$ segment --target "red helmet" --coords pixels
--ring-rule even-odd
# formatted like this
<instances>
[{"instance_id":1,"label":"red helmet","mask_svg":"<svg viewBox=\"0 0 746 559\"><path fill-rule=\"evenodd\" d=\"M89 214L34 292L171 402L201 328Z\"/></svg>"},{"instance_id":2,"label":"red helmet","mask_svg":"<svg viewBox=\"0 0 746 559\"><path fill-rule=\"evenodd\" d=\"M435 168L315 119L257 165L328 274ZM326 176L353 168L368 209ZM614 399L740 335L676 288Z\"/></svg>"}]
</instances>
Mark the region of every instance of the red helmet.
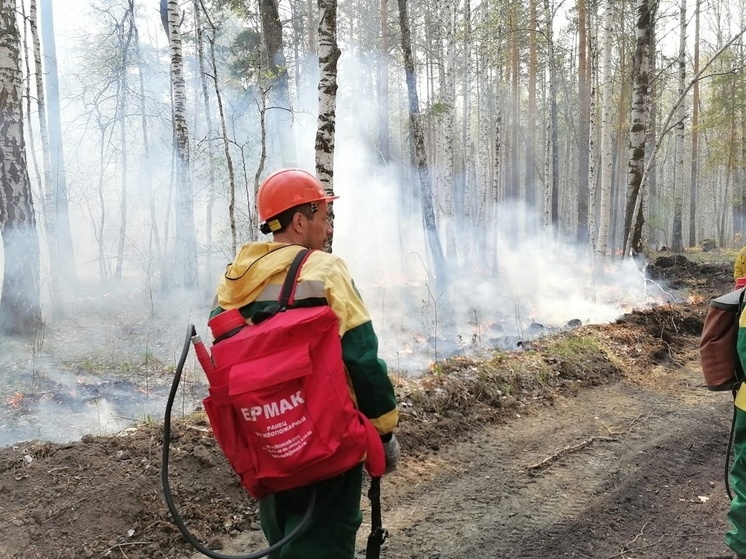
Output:
<instances>
[{"instance_id":1,"label":"red helmet","mask_svg":"<svg viewBox=\"0 0 746 559\"><path fill-rule=\"evenodd\" d=\"M258 189L256 203L260 222L265 222L286 210L299 205L314 202L329 201L338 198L338 196L328 196L321 184L315 176L301 169L290 168L276 171L267 176Z\"/></svg>"}]
</instances>

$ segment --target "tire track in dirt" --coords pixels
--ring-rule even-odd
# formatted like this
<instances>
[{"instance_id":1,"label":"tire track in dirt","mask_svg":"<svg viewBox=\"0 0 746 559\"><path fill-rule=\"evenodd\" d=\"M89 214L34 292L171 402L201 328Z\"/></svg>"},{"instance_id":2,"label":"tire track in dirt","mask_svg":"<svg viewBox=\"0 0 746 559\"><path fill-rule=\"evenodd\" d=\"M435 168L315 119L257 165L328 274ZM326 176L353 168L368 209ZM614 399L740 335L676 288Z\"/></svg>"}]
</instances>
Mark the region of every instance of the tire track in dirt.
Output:
<instances>
[{"instance_id":1,"label":"tire track in dirt","mask_svg":"<svg viewBox=\"0 0 746 559\"><path fill-rule=\"evenodd\" d=\"M637 557L687 557L724 556L723 535L727 505L723 487L722 472L731 406L727 395L709 393L699 387L686 387L688 371L671 372L671 389L687 391L683 396L624 382L583 392L581 396L560 402L509 424L489 428L468 441L448 450L448 456L457 459L446 465L435 462L433 466L451 470L392 495L385 489L384 523L392 534L384 555L389 557L446 558ZM525 468L566 447L594 436L615 437L618 442L595 442L574 453L568 454L532 475ZM682 540L702 542L702 550L693 556L672 552ZM669 513L668 508L679 510L691 501L691 514ZM626 548L636 549L635 554L619 554Z\"/></svg>"}]
</instances>

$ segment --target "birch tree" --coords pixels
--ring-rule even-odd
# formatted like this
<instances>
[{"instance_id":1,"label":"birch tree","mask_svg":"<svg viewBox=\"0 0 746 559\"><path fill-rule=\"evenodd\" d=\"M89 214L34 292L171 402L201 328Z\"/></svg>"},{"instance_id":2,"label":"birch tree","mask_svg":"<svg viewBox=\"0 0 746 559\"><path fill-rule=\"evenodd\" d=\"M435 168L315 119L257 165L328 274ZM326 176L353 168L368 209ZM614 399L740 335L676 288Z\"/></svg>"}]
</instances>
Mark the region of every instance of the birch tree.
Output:
<instances>
[{"instance_id":1,"label":"birch tree","mask_svg":"<svg viewBox=\"0 0 746 559\"><path fill-rule=\"evenodd\" d=\"M0 0L0 229L2 233L4 271L0 301L0 332L11 335L31 336L35 334L41 326L40 281L40 252L35 213L32 200L30 180L28 176L23 132L21 55L19 31L16 20L16 0Z\"/></svg>"},{"instance_id":2,"label":"birch tree","mask_svg":"<svg viewBox=\"0 0 746 559\"><path fill-rule=\"evenodd\" d=\"M172 106L174 144L176 163L176 180L174 250L174 269L176 283L189 288L196 287L198 282L197 265L196 240L194 222L193 197L190 169L189 137L186 108L186 91L183 68L182 44L180 26L182 18L177 0L161 0L161 17L169 39Z\"/></svg>"},{"instance_id":3,"label":"birch tree","mask_svg":"<svg viewBox=\"0 0 746 559\"><path fill-rule=\"evenodd\" d=\"M633 86L629 140L628 176L623 235L624 241L622 253L626 255L628 250L635 254L640 252L642 241L642 223L643 219L642 206L643 199L642 182L644 176L647 122L647 104L649 99L650 69L650 41L657 5L656 0L636 0L636 37L633 72Z\"/></svg>"},{"instance_id":4,"label":"birch tree","mask_svg":"<svg viewBox=\"0 0 746 559\"><path fill-rule=\"evenodd\" d=\"M118 280L122 278L128 215L128 161L127 120L129 89L128 73L130 69L131 51L134 34L134 5L131 1L127 6L122 21L117 24L116 31L120 52L120 66L116 74L117 104L115 119L118 123L120 136L119 155L121 164L120 185L120 218L118 243L116 257L115 276Z\"/></svg>"},{"instance_id":5,"label":"birch tree","mask_svg":"<svg viewBox=\"0 0 746 559\"><path fill-rule=\"evenodd\" d=\"M36 0L30 0L29 9L29 27L31 35L35 72L35 85L39 125L39 132L42 154L43 181L41 188L44 198L44 219L50 270L49 275L49 280L52 316L61 317L64 311L61 268L57 219L57 207L54 183L52 177L52 170L49 135L46 116L46 99L43 78L42 58L37 19L38 14Z\"/></svg>"},{"instance_id":6,"label":"birch tree","mask_svg":"<svg viewBox=\"0 0 746 559\"><path fill-rule=\"evenodd\" d=\"M320 74L318 89L319 103L317 129L315 146L316 160L316 174L328 194L333 196L333 177L334 169L333 165L336 118L337 71L337 63L341 53L337 45L337 0L318 0L318 8L320 17L318 31L318 54ZM326 249L331 253L332 239L330 235ZM333 224L333 211L329 216Z\"/></svg>"},{"instance_id":7,"label":"birch tree","mask_svg":"<svg viewBox=\"0 0 746 559\"><path fill-rule=\"evenodd\" d=\"M576 238L579 244L587 244L589 239L589 156L590 99L588 53L588 31L587 0L577 0L578 20L578 97L579 101L577 141L578 157L577 222L577 231Z\"/></svg>"},{"instance_id":8,"label":"birch tree","mask_svg":"<svg viewBox=\"0 0 746 559\"><path fill-rule=\"evenodd\" d=\"M600 42L603 47L601 64L603 75L602 80L601 111L602 115L601 124L601 144L600 148L601 160L600 165L601 169L598 235L596 251L602 258L607 252L610 217L611 185L613 161L612 156L612 97L613 71L611 55L611 44L613 17L613 0L605 0L603 7L603 27Z\"/></svg>"},{"instance_id":9,"label":"birch tree","mask_svg":"<svg viewBox=\"0 0 746 559\"><path fill-rule=\"evenodd\" d=\"M439 24L436 29L437 43L442 49L443 59L440 74L440 102L438 106L438 127L440 131L435 140L438 157L438 190L442 213L442 229L445 235L447 257L452 260L456 258L456 238L454 230L454 153L455 131L455 57L454 28L455 6L451 0L437 0L436 5Z\"/></svg>"},{"instance_id":10,"label":"birch tree","mask_svg":"<svg viewBox=\"0 0 746 559\"><path fill-rule=\"evenodd\" d=\"M700 101L699 94L699 80L693 85L692 100L691 152L689 230L689 246L696 246L696 237L697 229L696 225L698 190L698 178L699 170L698 166L699 152L699 105ZM693 71L696 76L699 71L699 63L700 51L699 47L700 37L700 0L695 0L695 24L694 47Z\"/></svg>"},{"instance_id":11,"label":"birch tree","mask_svg":"<svg viewBox=\"0 0 746 559\"><path fill-rule=\"evenodd\" d=\"M547 167L548 175L545 198L547 202L545 208L547 215L545 222L547 226L553 227L555 236L559 231L559 150L558 127L557 88L555 62L555 48L553 32L555 10L553 2L550 6L550 0L544 0L544 9L546 20L546 28L545 33L547 37L549 58L548 69L549 91L549 110L547 130L547 157L549 161Z\"/></svg>"},{"instance_id":12,"label":"birch tree","mask_svg":"<svg viewBox=\"0 0 746 559\"><path fill-rule=\"evenodd\" d=\"M380 59L378 67L379 73L379 88L378 97L379 101L378 118L378 139L379 149L378 151L380 160L383 164L387 164L390 159L390 138L389 115L390 108L389 97L389 36L388 13L388 0L380 0L380 24L381 36Z\"/></svg>"},{"instance_id":13,"label":"birch tree","mask_svg":"<svg viewBox=\"0 0 746 559\"><path fill-rule=\"evenodd\" d=\"M525 199L530 208L536 207L536 132L536 111L537 87L536 83L537 71L537 30L538 26L537 15L537 6L538 0L529 0L530 11L529 18L529 54L528 77L528 99L526 127L527 125L525 177Z\"/></svg>"}]
</instances>

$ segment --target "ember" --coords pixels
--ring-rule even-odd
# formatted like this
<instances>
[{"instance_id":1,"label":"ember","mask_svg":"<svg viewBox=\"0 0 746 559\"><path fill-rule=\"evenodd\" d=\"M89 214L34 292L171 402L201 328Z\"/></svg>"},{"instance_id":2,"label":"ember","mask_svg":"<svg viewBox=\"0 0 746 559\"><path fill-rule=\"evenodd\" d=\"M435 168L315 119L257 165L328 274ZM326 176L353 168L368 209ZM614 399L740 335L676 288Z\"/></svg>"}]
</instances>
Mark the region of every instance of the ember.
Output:
<instances>
[{"instance_id":1,"label":"ember","mask_svg":"<svg viewBox=\"0 0 746 559\"><path fill-rule=\"evenodd\" d=\"M690 295L688 299L690 304L696 305L701 304L705 301L705 297L699 294L694 293Z\"/></svg>"},{"instance_id":2,"label":"ember","mask_svg":"<svg viewBox=\"0 0 746 559\"><path fill-rule=\"evenodd\" d=\"M19 408L24 397L23 393L17 392L10 397L9 397L7 401L10 406L14 408Z\"/></svg>"}]
</instances>

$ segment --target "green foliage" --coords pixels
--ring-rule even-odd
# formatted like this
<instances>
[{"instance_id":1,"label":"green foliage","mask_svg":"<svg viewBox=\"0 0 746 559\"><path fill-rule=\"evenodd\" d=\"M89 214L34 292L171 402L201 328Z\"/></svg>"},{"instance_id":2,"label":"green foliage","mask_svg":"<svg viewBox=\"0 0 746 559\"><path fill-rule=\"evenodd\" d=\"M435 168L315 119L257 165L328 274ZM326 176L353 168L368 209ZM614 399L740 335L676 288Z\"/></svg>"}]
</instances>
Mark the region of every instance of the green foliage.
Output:
<instances>
[{"instance_id":1,"label":"green foliage","mask_svg":"<svg viewBox=\"0 0 746 559\"><path fill-rule=\"evenodd\" d=\"M230 47L230 56L229 69L231 76L242 81L250 80L251 81L255 80L262 67L262 39L261 34L251 29L246 29L237 34Z\"/></svg>"},{"instance_id":2,"label":"green foliage","mask_svg":"<svg viewBox=\"0 0 746 559\"><path fill-rule=\"evenodd\" d=\"M451 105L447 103L441 102L436 102L430 106L428 110L425 111L423 116L426 118L437 118L445 114L451 109Z\"/></svg>"}]
</instances>

